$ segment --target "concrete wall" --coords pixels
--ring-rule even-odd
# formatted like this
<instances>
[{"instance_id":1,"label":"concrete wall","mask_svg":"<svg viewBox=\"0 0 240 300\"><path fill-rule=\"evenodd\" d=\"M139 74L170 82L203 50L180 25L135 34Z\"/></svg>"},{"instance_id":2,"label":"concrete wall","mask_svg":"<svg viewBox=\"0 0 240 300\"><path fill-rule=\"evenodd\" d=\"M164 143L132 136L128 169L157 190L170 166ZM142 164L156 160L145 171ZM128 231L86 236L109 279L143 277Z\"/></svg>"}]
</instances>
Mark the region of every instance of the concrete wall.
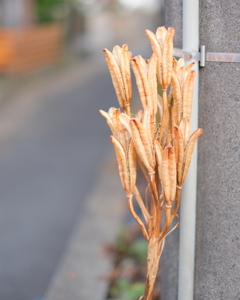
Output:
<instances>
[{"instance_id":1,"label":"concrete wall","mask_svg":"<svg viewBox=\"0 0 240 300\"><path fill-rule=\"evenodd\" d=\"M203 135L199 140L198 192L196 252L195 281L195 300L206 300L233 300L240 299L240 241L239 237L240 215L240 196L239 191L240 183L239 144L240 89L239 81L240 77L240 63L227 63L207 62L205 67L200 70L199 126L204 129ZM222 0L202 0L200 6L200 44L205 44L208 52L240 52L239 24L240 4L239 0L226 1Z\"/></svg>"},{"instance_id":2,"label":"concrete wall","mask_svg":"<svg viewBox=\"0 0 240 300\"><path fill-rule=\"evenodd\" d=\"M240 87L239 83L240 73L240 63L227 63L207 62L205 68L200 69L199 122L199 127L204 129L203 135L199 138L198 189L196 248L195 281L195 300L235 300L240 299L240 242L239 235L240 215L239 186L240 188L239 171L240 167L239 160L239 115ZM240 52L239 23L240 4L239 0L200 0L200 44L205 44L207 51L216 52ZM177 231L169 236L162 261L162 300L177 299L177 283L176 279L177 267L177 261L174 256L178 254L176 249L178 241ZM182 1L165 1L165 22L167 27L172 26L176 27L175 47L182 48Z\"/></svg>"}]
</instances>

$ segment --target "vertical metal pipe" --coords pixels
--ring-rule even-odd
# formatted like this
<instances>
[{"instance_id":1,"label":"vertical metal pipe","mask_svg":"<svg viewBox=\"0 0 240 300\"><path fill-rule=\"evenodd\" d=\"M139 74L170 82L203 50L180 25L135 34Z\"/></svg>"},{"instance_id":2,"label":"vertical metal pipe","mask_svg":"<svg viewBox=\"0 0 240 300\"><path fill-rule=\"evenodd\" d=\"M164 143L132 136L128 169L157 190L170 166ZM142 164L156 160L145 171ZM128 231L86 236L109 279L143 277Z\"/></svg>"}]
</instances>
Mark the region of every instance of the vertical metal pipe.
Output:
<instances>
[{"instance_id":1,"label":"vertical metal pipe","mask_svg":"<svg viewBox=\"0 0 240 300\"><path fill-rule=\"evenodd\" d=\"M196 218L197 176L197 151L195 150L192 157L192 162L184 186L182 193L182 197L180 211L180 231L179 266L178 296L178 300L193 300L194 284L194 270L195 248L195 230ZM199 52L199 0L183 0L183 51L192 52ZM194 84L193 107L191 121L193 131L198 128L198 72L199 70L198 63L197 60L193 68L196 72L195 84Z\"/></svg>"}]
</instances>

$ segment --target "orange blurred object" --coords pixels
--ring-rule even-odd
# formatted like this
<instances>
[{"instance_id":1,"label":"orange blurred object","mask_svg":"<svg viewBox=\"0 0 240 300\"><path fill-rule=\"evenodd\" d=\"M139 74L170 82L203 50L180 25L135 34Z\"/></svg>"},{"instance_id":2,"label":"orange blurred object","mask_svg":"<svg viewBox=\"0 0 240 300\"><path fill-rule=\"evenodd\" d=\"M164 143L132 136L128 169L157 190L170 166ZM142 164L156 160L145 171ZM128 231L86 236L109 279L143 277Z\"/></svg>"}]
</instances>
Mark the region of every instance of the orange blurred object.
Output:
<instances>
[{"instance_id":1,"label":"orange blurred object","mask_svg":"<svg viewBox=\"0 0 240 300\"><path fill-rule=\"evenodd\" d=\"M60 55L62 47L63 33L64 32L63 27L59 24L55 24L51 25L43 25L33 26L19 29L0 29L0 72L6 72L12 74L23 74L43 66L58 59Z\"/></svg>"}]
</instances>

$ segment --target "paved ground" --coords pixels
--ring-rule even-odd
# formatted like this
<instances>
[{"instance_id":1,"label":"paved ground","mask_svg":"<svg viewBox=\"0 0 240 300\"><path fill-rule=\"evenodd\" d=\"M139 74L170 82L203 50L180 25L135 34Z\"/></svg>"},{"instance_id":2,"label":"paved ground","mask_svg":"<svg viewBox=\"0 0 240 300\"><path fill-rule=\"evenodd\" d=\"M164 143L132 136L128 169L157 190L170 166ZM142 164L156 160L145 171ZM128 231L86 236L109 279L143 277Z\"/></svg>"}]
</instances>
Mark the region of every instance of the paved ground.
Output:
<instances>
[{"instance_id":1,"label":"paved ground","mask_svg":"<svg viewBox=\"0 0 240 300\"><path fill-rule=\"evenodd\" d=\"M64 72L53 79L47 78L17 94L13 98L1 105L0 120L0 249L0 300L29 300L42 298L61 256L64 251L66 243L77 220L84 212L86 195L91 189L100 173L100 165L106 158L110 149L108 140L109 132L104 120L98 112L98 108L107 109L115 100L115 96L106 67L97 61L88 61L75 66Z\"/></svg>"},{"instance_id":2,"label":"paved ground","mask_svg":"<svg viewBox=\"0 0 240 300\"><path fill-rule=\"evenodd\" d=\"M30 87L21 89L10 99L1 105L0 116L0 287L0 300L31 300L42 299L52 277L66 248L67 242L77 222L85 212L87 195L95 185L97 177L101 176L101 166L108 156L114 154L109 141L110 132L105 121L98 111L100 109L108 110L110 106L118 106L116 98L104 60L101 55L101 59L89 59L75 65L52 78L47 77L39 82L32 83ZM140 48L138 52L147 58L145 47Z\"/></svg>"}]
</instances>

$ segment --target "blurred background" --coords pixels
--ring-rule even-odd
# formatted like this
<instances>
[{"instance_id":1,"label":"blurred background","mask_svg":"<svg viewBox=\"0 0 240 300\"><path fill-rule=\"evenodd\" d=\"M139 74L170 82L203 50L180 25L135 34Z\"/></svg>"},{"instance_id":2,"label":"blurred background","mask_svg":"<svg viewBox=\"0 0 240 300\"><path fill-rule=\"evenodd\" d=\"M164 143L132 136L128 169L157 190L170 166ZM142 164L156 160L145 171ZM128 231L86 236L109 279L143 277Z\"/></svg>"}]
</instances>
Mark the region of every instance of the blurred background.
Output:
<instances>
[{"instance_id":1,"label":"blurred background","mask_svg":"<svg viewBox=\"0 0 240 300\"><path fill-rule=\"evenodd\" d=\"M35 300L43 299L46 290L64 252L66 245L77 220L84 214L86 195L90 191L101 172L101 168L112 150L109 141L110 132L104 120L98 112L99 108L107 111L109 107L118 105L102 51L104 47L111 49L116 44L127 43L134 56L139 54L147 58L150 53L150 47L144 33L145 29L155 30L163 24L163 1L155 0L0 0L0 226L0 300Z\"/></svg>"}]
</instances>

